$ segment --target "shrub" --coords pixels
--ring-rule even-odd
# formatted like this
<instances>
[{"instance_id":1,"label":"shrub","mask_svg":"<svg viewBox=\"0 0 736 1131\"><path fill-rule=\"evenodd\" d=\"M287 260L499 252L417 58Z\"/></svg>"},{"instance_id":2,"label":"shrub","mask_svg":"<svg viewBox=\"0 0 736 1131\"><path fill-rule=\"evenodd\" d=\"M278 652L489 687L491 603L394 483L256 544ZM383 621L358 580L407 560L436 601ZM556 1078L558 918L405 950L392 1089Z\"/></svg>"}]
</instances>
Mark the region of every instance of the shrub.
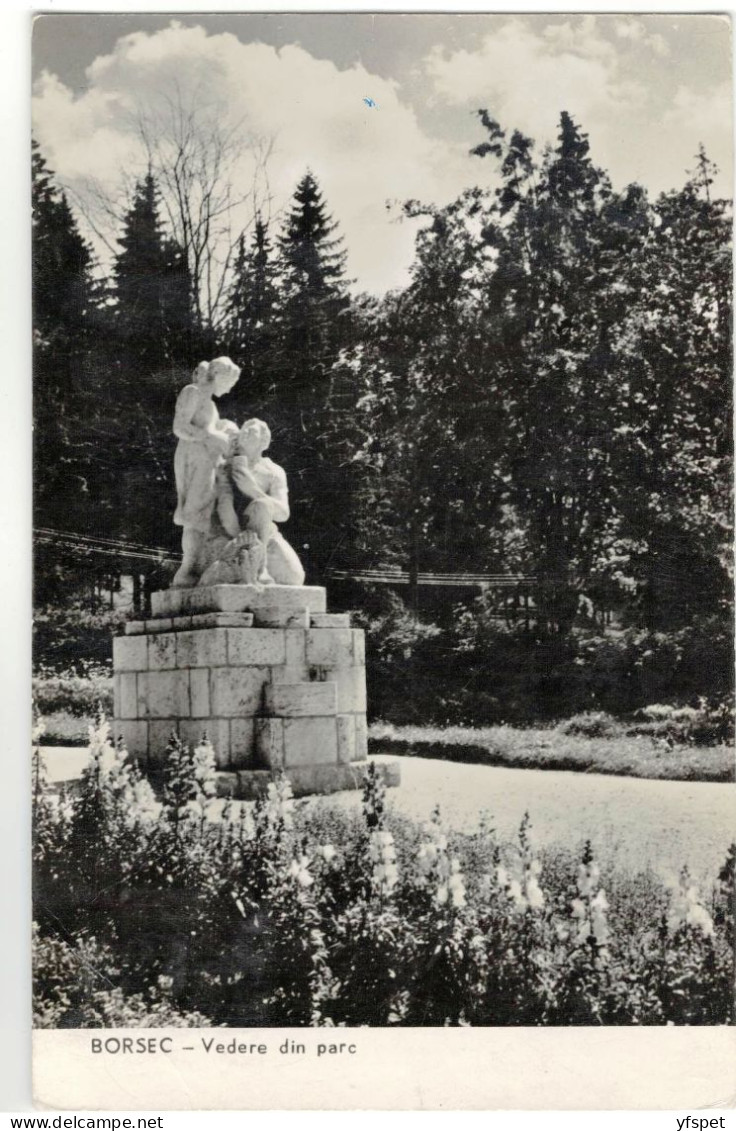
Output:
<instances>
[{"instance_id":1,"label":"shrub","mask_svg":"<svg viewBox=\"0 0 736 1131\"><path fill-rule=\"evenodd\" d=\"M566 720L559 728L562 733L568 735L579 735L592 738L609 736L622 733L622 725L610 715L604 712L586 712Z\"/></svg>"},{"instance_id":2,"label":"shrub","mask_svg":"<svg viewBox=\"0 0 736 1131\"><path fill-rule=\"evenodd\" d=\"M72 944L59 938L41 936L36 922L33 927L33 1028L202 1027L210 1025L208 1018L198 1013L181 1013L170 1000L171 980L162 976L145 994L125 995L121 989L112 985L112 979L119 975L111 950L98 944L95 938L78 938Z\"/></svg>"},{"instance_id":3,"label":"shrub","mask_svg":"<svg viewBox=\"0 0 736 1131\"><path fill-rule=\"evenodd\" d=\"M110 665L94 664L79 665L78 670L72 669L56 672L42 667L33 679L32 685L34 700L42 715L62 713L78 718L93 718L101 708L108 716L113 712L113 683Z\"/></svg>"},{"instance_id":4,"label":"shrub","mask_svg":"<svg viewBox=\"0 0 736 1131\"><path fill-rule=\"evenodd\" d=\"M667 739L672 743L688 743L700 746L709 746L734 743L734 708L732 695L714 699L699 698L696 706L678 707L666 704L652 704L637 711L635 717L642 720L627 728L629 734L643 734Z\"/></svg>"},{"instance_id":5,"label":"shrub","mask_svg":"<svg viewBox=\"0 0 736 1131\"><path fill-rule=\"evenodd\" d=\"M60 607L53 605L45 605L35 609L33 627L33 658L37 668L46 668L53 671L73 671L83 676L85 663L79 661L79 656L86 657L90 663L102 666L110 665L111 637L121 632L128 617L124 609L90 612L82 601Z\"/></svg>"},{"instance_id":6,"label":"shrub","mask_svg":"<svg viewBox=\"0 0 736 1131\"><path fill-rule=\"evenodd\" d=\"M501 844L486 821L472 838L445 830L439 811L423 826L386 811L384 785L376 766L368 764L360 820L322 804L294 802L287 779L276 778L255 808L229 806L213 821L214 753L206 742L191 751L172 738L162 770L160 802L121 750L111 746L104 719L92 736L90 763L77 795L59 798L49 792L38 751L34 758L35 893L37 902L36 1013L38 1025L403 1025L732 1024L734 846L710 896L699 894L685 872L670 891L649 875L631 883L596 861L591 852L539 853L526 817L515 844Z\"/></svg>"}]
</instances>

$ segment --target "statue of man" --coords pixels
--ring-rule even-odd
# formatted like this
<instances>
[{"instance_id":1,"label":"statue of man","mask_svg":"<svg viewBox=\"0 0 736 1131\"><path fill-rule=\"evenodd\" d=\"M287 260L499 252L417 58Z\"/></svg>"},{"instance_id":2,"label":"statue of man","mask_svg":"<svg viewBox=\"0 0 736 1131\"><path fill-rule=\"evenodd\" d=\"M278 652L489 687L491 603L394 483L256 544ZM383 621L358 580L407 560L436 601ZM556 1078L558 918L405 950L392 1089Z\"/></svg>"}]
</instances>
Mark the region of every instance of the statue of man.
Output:
<instances>
[{"instance_id":1,"label":"statue of man","mask_svg":"<svg viewBox=\"0 0 736 1131\"><path fill-rule=\"evenodd\" d=\"M282 468L263 454L270 445L271 433L267 423L253 417L245 422L233 442L233 455L218 472L216 512L220 523L231 538L238 538L242 532L255 535L265 550L265 560L257 578L258 584L304 585L305 573L298 556L279 531L276 524L286 521L290 515L286 474Z\"/></svg>"},{"instance_id":2,"label":"statue of man","mask_svg":"<svg viewBox=\"0 0 736 1131\"><path fill-rule=\"evenodd\" d=\"M173 522L183 527L182 542L182 563L172 582L173 587L191 587L196 585L207 563L207 548L216 500L217 470L230 449L231 435L238 429L230 422L221 420L213 399L230 391L238 380L241 370L229 358L221 357L209 362L201 362L195 372L193 381L182 389L177 400L173 430L178 439L174 463L177 492L177 506Z\"/></svg>"}]
</instances>

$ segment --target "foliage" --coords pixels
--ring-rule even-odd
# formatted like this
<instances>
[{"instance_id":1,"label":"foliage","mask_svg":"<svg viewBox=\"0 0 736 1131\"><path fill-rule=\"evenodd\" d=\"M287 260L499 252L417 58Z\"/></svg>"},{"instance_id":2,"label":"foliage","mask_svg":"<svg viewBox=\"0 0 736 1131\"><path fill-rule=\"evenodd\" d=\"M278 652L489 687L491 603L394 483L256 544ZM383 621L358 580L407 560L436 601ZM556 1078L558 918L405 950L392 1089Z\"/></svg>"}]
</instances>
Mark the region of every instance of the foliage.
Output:
<instances>
[{"instance_id":1,"label":"foliage","mask_svg":"<svg viewBox=\"0 0 736 1131\"><path fill-rule=\"evenodd\" d=\"M373 723L369 729L369 751L453 762L469 765L501 766L540 770L566 770L670 781L733 782L736 777L732 742L713 743L711 733L696 745L682 724L646 723L603 716L603 724L595 713L581 715L557 725L515 727L505 724L480 726ZM596 731L598 736L590 736L582 731Z\"/></svg>"},{"instance_id":2,"label":"foliage","mask_svg":"<svg viewBox=\"0 0 736 1131\"><path fill-rule=\"evenodd\" d=\"M75 718L93 717L100 707L107 715L112 714L113 698L112 678L108 668L88 665L83 675L71 670L59 673L42 669L34 676L32 684L34 701L39 712L44 716L60 712L68 714Z\"/></svg>"},{"instance_id":3,"label":"foliage","mask_svg":"<svg viewBox=\"0 0 736 1131\"><path fill-rule=\"evenodd\" d=\"M208 108L186 107L174 98L157 119L155 108L139 125L152 162L117 233L121 246L115 278L105 285L118 304L100 306L90 282L90 260L71 211L38 150L34 150L34 271L37 315L38 515L50 526L63 505L69 527L171 548L171 451L165 444L175 392L203 350L230 348L251 379L222 406L230 415L256 410L273 426L275 455L289 470L293 513L289 536L316 580L330 567L407 567L414 609L419 570L521 573L534 577L533 620L551 659L569 670L574 642L555 649L550 638L611 622L656 634L684 631L713 617L725 621L731 595L731 434L730 204L712 196L713 167L702 148L683 187L652 200L640 184L617 191L594 161L587 136L566 111L561 114L557 145L540 153L531 139L478 112L485 138L471 152L498 165L498 189L469 188L444 208L407 201L404 214L419 224L410 283L378 299L349 295L344 248L313 173L302 176L277 237L271 237L255 186L250 194L256 219L251 241L236 233L224 262L214 254L214 233L226 225L235 199L228 181L236 142ZM185 260L196 310L187 337L182 284ZM121 367L120 342L138 343L140 368ZM177 313L162 336L149 332L166 312L171 283ZM571 709L611 709L595 688ZM116 412L102 415L112 390ZM643 702L662 697L652 686Z\"/></svg>"},{"instance_id":4,"label":"foliage","mask_svg":"<svg viewBox=\"0 0 736 1131\"><path fill-rule=\"evenodd\" d=\"M182 1013L172 1004L170 998L171 980L161 976L156 986L143 993L125 995L114 981L119 974L112 951L107 947L100 946L94 938L77 938L73 944L57 937L39 935L38 925L33 924L33 1028L96 1028L201 1027L209 1025L207 1017L195 1012Z\"/></svg>"},{"instance_id":5,"label":"foliage","mask_svg":"<svg viewBox=\"0 0 736 1131\"><path fill-rule=\"evenodd\" d=\"M267 221L257 215L252 239L249 245L244 234L240 237L233 266L233 277L229 293L228 318L226 329L229 355L238 358L243 370L243 377L249 389L249 400L255 402L273 395L278 381L278 367L273 360L278 341L279 329L277 262Z\"/></svg>"},{"instance_id":6,"label":"foliage","mask_svg":"<svg viewBox=\"0 0 736 1131\"><path fill-rule=\"evenodd\" d=\"M124 371L132 369L138 379L135 384L138 396L146 393L141 377L188 356L191 351L189 337L192 319L192 284L182 251L175 241L166 237L160 217L160 198L156 182L150 171L136 186L132 202L123 220L122 231L118 238L119 250L114 266L115 327L117 332L117 347L122 355L119 360Z\"/></svg>"},{"instance_id":7,"label":"foliage","mask_svg":"<svg viewBox=\"0 0 736 1131\"><path fill-rule=\"evenodd\" d=\"M295 803L286 779L275 779L253 811L229 805L211 820L214 759L207 743L190 752L173 740L162 768L163 786L160 804L120 750L113 749L103 720L91 734L91 763L76 798L50 795L38 753L35 758L34 814L37 917L36 1014L40 1025L200 1024L251 1025L723 1024L733 1022L733 849L709 897L698 893L687 874L668 892L650 875L627 881L595 860L588 845L580 859L536 851L527 816L515 845L500 843L486 821L472 838L447 832L438 813L422 827L388 813L380 772L368 764L361 819ZM107 982L100 986L98 970L104 964Z\"/></svg>"},{"instance_id":8,"label":"foliage","mask_svg":"<svg viewBox=\"0 0 736 1131\"><path fill-rule=\"evenodd\" d=\"M63 605L55 603L39 604L34 611L33 632L33 649L34 665L39 676L46 678L53 672L62 677L75 675L85 677L89 676L92 668L98 670L106 667L111 676L111 637L122 630L129 611L120 609L91 611L81 596L73 594L73 584L68 575L63 574L58 583L68 591Z\"/></svg>"}]
</instances>

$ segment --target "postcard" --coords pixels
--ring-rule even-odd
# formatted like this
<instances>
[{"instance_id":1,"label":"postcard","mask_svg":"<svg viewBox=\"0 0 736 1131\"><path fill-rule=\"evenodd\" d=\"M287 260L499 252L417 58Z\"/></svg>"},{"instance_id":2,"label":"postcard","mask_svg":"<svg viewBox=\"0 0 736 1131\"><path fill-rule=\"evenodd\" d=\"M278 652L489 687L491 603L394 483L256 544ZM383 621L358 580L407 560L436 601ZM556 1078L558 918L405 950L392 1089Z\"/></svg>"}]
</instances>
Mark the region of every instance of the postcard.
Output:
<instances>
[{"instance_id":1,"label":"postcard","mask_svg":"<svg viewBox=\"0 0 736 1131\"><path fill-rule=\"evenodd\" d=\"M734 780L732 498L732 80L729 18L703 14L243 12L115 13L37 13L33 19L34 727L32 747L34 1099L39 1108L126 1110L546 1110L704 1108L731 1102L734 1058Z\"/></svg>"}]
</instances>

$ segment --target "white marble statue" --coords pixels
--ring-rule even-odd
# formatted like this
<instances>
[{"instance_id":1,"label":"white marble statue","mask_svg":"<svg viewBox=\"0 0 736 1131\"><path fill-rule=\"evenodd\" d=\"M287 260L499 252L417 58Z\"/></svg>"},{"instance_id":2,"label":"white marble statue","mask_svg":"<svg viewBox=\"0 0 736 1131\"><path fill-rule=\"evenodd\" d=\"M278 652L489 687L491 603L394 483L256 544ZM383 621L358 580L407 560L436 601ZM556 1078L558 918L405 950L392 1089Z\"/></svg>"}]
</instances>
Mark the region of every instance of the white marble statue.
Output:
<instances>
[{"instance_id":1,"label":"white marble statue","mask_svg":"<svg viewBox=\"0 0 736 1131\"><path fill-rule=\"evenodd\" d=\"M232 438L238 427L231 422L221 420L213 399L230 391L238 380L241 370L229 358L221 357L209 362L202 362L195 372L193 381L182 389L177 400L173 430L178 439L174 462L177 493L177 506L173 522L183 527L182 542L182 563L172 582L172 587L190 587L196 585L209 560L208 543L211 536L213 516L217 500L217 471L230 450Z\"/></svg>"},{"instance_id":2,"label":"white marble statue","mask_svg":"<svg viewBox=\"0 0 736 1131\"><path fill-rule=\"evenodd\" d=\"M271 441L270 428L262 421L254 418L246 421L231 444L229 456L221 464L217 475L216 498L216 519L231 540L225 544L220 540L215 559L202 575L200 585L208 585L230 581L263 585L274 584L302 586L306 575L296 553L279 532L276 524L289 519L288 487L284 470L264 454Z\"/></svg>"}]
</instances>

